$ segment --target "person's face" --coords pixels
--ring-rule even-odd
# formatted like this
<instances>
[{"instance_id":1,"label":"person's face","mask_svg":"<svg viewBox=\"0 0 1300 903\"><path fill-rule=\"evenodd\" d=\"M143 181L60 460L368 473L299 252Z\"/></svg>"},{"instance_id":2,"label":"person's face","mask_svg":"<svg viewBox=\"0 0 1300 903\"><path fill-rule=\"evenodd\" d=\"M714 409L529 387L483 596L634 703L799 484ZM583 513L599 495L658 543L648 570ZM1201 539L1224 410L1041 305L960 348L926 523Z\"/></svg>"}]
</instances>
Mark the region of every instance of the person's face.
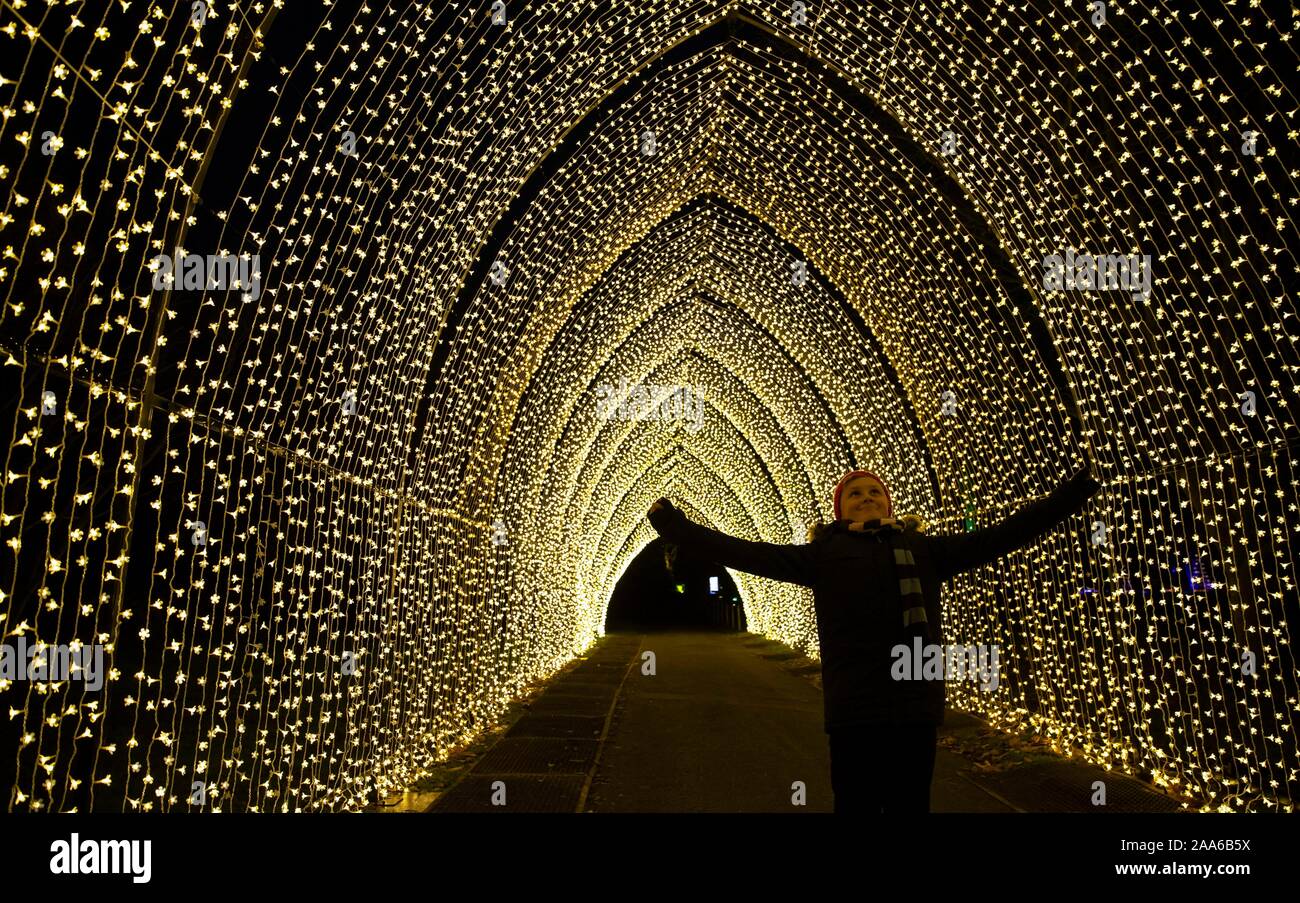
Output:
<instances>
[{"instance_id":1,"label":"person's face","mask_svg":"<svg viewBox=\"0 0 1300 903\"><path fill-rule=\"evenodd\" d=\"M886 518L888 506L883 486L879 481L870 477L860 476L852 480L844 487L841 498L841 508L843 517L851 521L864 521Z\"/></svg>"}]
</instances>

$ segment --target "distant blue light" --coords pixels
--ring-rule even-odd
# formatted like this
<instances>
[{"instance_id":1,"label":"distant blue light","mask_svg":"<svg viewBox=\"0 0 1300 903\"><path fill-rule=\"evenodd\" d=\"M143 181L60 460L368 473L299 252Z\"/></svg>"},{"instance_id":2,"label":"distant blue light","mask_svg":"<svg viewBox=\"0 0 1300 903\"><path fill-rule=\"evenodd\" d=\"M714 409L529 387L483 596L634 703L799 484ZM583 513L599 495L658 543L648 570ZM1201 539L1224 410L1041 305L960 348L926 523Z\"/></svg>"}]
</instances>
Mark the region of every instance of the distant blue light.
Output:
<instances>
[{"instance_id":1,"label":"distant blue light","mask_svg":"<svg viewBox=\"0 0 1300 903\"><path fill-rule=\"evenodd\" d=\"M1188 563L1180 565L1174 570L1184 575L1187 592L1207 592L1210 586L1204 577L1201 563L1199 558L1192 558Z\"/></svg>"}]
</instances>

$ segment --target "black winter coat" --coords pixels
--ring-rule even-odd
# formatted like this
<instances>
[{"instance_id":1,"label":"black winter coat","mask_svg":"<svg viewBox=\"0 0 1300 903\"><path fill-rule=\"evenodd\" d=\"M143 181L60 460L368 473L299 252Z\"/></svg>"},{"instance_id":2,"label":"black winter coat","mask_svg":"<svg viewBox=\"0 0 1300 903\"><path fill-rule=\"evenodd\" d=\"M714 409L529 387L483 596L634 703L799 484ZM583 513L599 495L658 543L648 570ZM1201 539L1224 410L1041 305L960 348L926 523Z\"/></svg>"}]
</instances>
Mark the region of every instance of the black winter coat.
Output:
<instances>
[{"instance_id":1,"label":"black winter coat","mask_svg":"<svg viewBox=\"0 0 1300 903\"><path fill-rule=\"evenodd\" d=\"M889 536L848 530L848 520L837 520L814 541L804 544L777 544L740 539L690 521L678 508L665 506L648 517L663 540L685 546L699 556L737 570L813 589L822 664L825 731L844 726L891 723L943 724L946 694L943 680L893 680L891 649L898 643L911 643L903 634L898 583ZM940 600L940 584L963 572L992 561L1032 542L1083 508L1101 485L1083 468L1044 498L1031 502L997 524L970 532L933 537L918 531L913 521L902 534L913 554L929 623L936 626L936 644L945 645Z\"/></svg>"}]
</instances>

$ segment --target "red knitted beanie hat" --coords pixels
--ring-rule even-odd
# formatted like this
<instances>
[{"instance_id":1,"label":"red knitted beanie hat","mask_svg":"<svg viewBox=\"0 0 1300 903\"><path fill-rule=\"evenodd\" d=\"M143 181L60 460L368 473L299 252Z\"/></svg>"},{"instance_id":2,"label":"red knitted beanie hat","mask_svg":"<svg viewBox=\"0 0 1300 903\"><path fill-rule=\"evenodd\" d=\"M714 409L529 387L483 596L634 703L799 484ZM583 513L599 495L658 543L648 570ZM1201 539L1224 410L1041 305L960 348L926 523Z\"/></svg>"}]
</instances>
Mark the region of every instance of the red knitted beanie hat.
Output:
<instances>
[{"instance_id":1,"label":"red knitted beanie hat","mask_svg":"<svg viewBox=\"0 0 1300 903\"><path fill-rule=\"evenodd\" d=\"M841 497L844 487L853 479L864 476L873 478L879 482L885 494L887 509L886 517L892 517L892 503L887 486L877 475L867 470L852 470L841 477L835 487L833 497L833 504L835 519L840 520L843 516L841 510Z\"/></svg>"}]
</instances>

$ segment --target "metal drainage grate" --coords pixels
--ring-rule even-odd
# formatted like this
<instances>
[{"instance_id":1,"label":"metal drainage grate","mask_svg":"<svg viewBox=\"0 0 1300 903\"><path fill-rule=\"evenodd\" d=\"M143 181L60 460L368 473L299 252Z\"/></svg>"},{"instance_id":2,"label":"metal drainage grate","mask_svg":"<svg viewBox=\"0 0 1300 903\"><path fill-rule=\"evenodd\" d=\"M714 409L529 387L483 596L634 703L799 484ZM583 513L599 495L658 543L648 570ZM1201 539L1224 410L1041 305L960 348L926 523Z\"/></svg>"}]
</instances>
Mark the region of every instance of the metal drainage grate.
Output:
<instances>
[{"instance_id":1,"label":"metal drainage grate","mask_svg":"<svg viewBox=\"0 0 1300 903\"><path fill-rule=\"evenodd\" d=\"M596 740L565 738L504 737L469 771L473 775L509 774L586 774L593 762L598 744Z\"/></svg>"},{"instance_id":2,"label":"metal drainage grate","mask_svg":"<svg viewBox=\"0 0 1300 903\"><path fill-rule=\"evenodd\" d=\"M565 695L611 695L616 691L619 682L615 680L602 680L568 679L562 678L546 687L544 695L556 694Z\"/></svg>"},{"instance_id":3,"label":"metal drainage grate","mask_svg":"<svg viewBox=\"0 0 1300 903\"><path fill-rule=\"evenodd\" d=\"M599 674L620 674L627 669L627 662L604 662L592 660L587 660L570 671L567 676Z\"/></svg>"},{"instance_id":4,"label":"metal drainage grate","mask_svg":"<svg viewBox=\"0 0 1300 903\"><path fill-rule=\"evenodd\" d=\"M609 711L613 696L600 696L554 695L546 694L532 703L526 714L547 714L558 715L562 714L586 716L603 716Z\"/></svg>"},{"instance_id":5,"label":"metal drainage grate","mask_svg":"<svg viewBox=\"0 0 1300 903\"><path fill-rule=\"evenodd\" d=\"M440 796L427 811L431 813L457 813L480 812L503 813L538 812L575 812L580 797L585 776L560 775L550 776L528 775L475 776L470 775ZM502 781L505 785L506 806L492 806L494 781Z\"/></svg>"},{"instance_id":6,"label":"metal drainage grate","mask_svg":"<svg viewBox=\"0 0 1300 903\"><path fill-rule=\"evenodd\" d=\"M542 737L557 738L598 739L603 729L605 720L604 716L591 716L560 714L529 714L518 720L507 733L505 737Z\"/></svg>"},{"instance_id":7,"label":"metal drainage grate","mask_svg":"<svg viewBox=\"0 0 1300 903\"><path fill-rule=\"evenodd\" d=\"M551 699L553 704L558 700L581 705L597 701L608 705L615 697L617 688L612 686L602 688L584 689L556 688L548 690L546 694L537 698L534 702L539 702L543 699Z\"/></svg>"},{"instance_id":8,"label":"metal drainage grate","mask_svg":"<svg viewBox=\"0 0 1300 903\"><path fill-rule=\"evenodd\" d=\"M587 657L583 659L577 659L577 663L592 662L614 665L625 665L633 661L636 651L634 648L627 650L618 650L598 653Z\"/></svg>"}]
</instances>

